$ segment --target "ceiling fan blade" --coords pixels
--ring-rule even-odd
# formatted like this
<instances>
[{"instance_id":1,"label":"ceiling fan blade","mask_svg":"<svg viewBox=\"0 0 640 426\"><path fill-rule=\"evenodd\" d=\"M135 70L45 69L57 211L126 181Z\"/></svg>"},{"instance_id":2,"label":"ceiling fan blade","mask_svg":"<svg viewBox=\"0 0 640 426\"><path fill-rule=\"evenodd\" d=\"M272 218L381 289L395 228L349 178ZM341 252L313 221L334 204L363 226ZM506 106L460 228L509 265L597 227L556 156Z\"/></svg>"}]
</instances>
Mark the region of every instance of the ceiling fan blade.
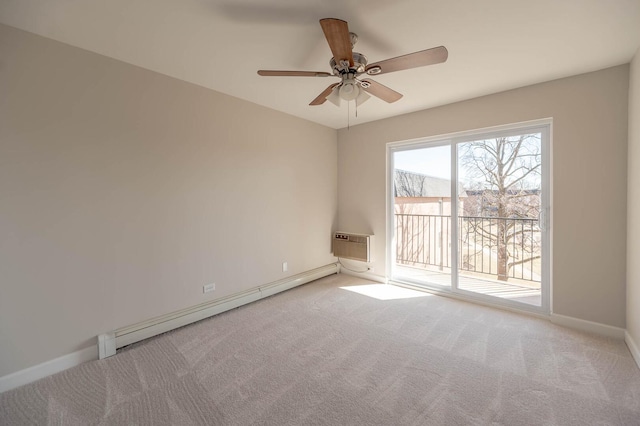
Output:
<instances>
[{"instance_id":1,"label":"ceiling fan blade","mask_svg":"<svg viewBox=\"0 0 640 426\"><path fill-rule=\"evenodd\" d=\"M381 84L369 79L362 79L361 82L361 87L367 92L389 103L397 102L403 95Z\"/></svg>"},{"instance_id":2,"label":"ceiling fan blade","mask_svg":"<svg viewBox=\"0 0 640 426\"><path fill-rule=\"evenodd\" d=\"M331 18L320 19L320 23L336 63L340 64L340 61L348 61L350 67L354 66L350 35L347 22L339 19Z\"/></svg>"},{"instance_id":3,"label":"ceiling fan blade","mask_svg":"<svg viewBox=\"0 0 640 426\"><path fill-rule=\"evenodd\" d=\"M261 76L277 76L300 77L327 77L334 75L327 72L305 71L291 71L269 70L259 70L258 73Z\"/></svg>"},{"instance_id":4,"label":"ceiling fan blade","mask_svg":"<svg viewBox=\"0 0 640 426\"><path fill-rule=\"evenodd\" d=\"M341 83L336 83L329 86L319 95L308 105L313 106L314 106L323 104L326 100L326 97L332 92L333 88L339 85Z\"/></svg>"},{"instance_id":5,"label":"ceiling fan blade","mask_svg":"<svg viewBox=\"0 0 640 426\"><path fill-rule=\"evenodd\" d=\"M366 67L366 74L375 75L414 68L445 62L448 57L448 50L443 46L429 49L385 60L371 64Z\"/></svg>"}]
</instances>

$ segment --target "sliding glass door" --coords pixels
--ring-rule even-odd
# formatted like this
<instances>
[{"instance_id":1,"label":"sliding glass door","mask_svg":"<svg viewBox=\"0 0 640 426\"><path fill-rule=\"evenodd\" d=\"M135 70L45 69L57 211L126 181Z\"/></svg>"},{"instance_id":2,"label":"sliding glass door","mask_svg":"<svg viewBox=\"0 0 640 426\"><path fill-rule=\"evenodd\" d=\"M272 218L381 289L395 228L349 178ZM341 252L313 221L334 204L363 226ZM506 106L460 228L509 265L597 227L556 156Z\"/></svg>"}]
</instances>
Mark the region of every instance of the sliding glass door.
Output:
<instances>
[{"instance_id":1,"label":"sliding glass door","mask_svg":"<svg viewBox=\"0 0 640 426\"><path fill-rule=\"evenodd\" d=\"M388 248L391 279L506 305L545 312L549 311L548 255L549 169L547 153L549 148L550 122L541 122L530 125L504 127L484 132L459 134L389 145L389 230L393 237Z\"/></svg>"},{"instance_id":2,"label":"sliding glass door","mask_svg":"<svg viewBox=\"0 0 640 426\"><path fill-rule=\"evenodd\" d=\"M406 150L394 151L393 189L394 193L393 211L395 238L395 275L415 281L427 283L432 286L450 288L452 275L451 236L452 228L451 213L452 205L451 172L451 149L449 145L428 145Z\"/></svg>"}]
</instances>

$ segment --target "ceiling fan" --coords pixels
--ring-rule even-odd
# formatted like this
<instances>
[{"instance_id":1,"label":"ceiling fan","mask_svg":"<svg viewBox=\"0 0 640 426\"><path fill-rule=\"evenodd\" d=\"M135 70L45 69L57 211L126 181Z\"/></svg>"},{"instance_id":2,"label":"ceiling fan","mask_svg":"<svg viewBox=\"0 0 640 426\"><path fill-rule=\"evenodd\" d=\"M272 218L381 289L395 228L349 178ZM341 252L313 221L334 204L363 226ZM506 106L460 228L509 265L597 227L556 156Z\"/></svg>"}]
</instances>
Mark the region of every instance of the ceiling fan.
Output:
<instances>
[{"instance_id":1,"label":"ceiling fan","mask_svg":"<svg viewBox=\"0 0 640 426\"><path fill-rule=\"evenodd\" d=\"M259 70L258 75L263 76L325 77L338 77L341 81L329 86L308 105L314 106L323 104L327 99L339 107L341 99L347 101L356 100L356 107L370 98L369 93L389 103L399 100L403 95L387 87L368 78L362 79L358 78L363 74L376 75L446 62L448 55L447 49L443 46L433 48L369 64L367 58L363 55L353 51L353 47L357 41L357 34L349 32L348 23L342 20L333 18L326 18L319 21L333 55L330 62L333 73L316 71L297 71Z\"/></svg>"}]
</instances>

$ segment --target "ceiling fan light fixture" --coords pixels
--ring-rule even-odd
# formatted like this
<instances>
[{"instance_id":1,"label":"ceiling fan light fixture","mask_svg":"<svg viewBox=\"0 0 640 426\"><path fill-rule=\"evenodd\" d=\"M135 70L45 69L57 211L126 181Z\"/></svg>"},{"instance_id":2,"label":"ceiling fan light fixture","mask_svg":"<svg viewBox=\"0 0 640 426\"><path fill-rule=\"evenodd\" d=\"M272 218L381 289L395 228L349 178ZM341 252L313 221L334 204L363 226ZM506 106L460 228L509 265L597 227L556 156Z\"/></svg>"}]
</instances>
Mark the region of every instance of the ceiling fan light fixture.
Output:
<instances>
[{"instance_id":1,"label":"ceiling fan light fixture","mask_svg":"<svg viewBox=\"0 0 640 426\"><path fill-rule=\"evenodd\" d=\"M341 100L339 92L339 86L335 86L332 90L330 94L326 97L326 100L330 101L330 102L339 107L341 102Z\"/></svg>"},{"instance_id":2,"label":"ceiling fan light fixture","mask_svg":"<svg viewBox=\"0 0 640 426\"><path fill-rule=\"evenodd\" d=\"M356 102L356 107L358 107L368 100L371 97L366 91L362 90L361 89L359 95L358 95L355 100Z\"/></svg>"},{"instance_id":3,"label":"ceiling fan light fixture","mask_svg":"<svg viewBox=\"0 0 640 426\"><path fill-rule=\"evenodd\" d=\"M353 82L344 82L340 87L339 92L340 98L344 100L349 101L356 99L360 93L358 86Z\"/></svg>"}]
</instances>

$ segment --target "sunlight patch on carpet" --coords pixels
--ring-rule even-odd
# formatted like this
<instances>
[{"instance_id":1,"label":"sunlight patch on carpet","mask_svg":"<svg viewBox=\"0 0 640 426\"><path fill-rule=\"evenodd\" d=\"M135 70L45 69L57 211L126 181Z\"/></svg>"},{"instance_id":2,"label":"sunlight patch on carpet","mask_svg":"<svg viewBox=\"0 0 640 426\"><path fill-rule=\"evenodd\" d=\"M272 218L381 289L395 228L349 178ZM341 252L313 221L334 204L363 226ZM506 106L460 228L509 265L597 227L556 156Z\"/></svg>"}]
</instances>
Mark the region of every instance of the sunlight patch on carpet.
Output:
<instances>
[{"instance_id":1,"label":"sunlight patch on carpet","mask_svg":"<svg viewBox=\"0 0 640 426\"><path fill-rule=\"evenodd\" d=\"M431 296L433 294L410 289L387 284L368 284L364 285L340 287L341 289L354 292L380 300L390 300L423 297Z\"/></svg>"}]
</instances>

